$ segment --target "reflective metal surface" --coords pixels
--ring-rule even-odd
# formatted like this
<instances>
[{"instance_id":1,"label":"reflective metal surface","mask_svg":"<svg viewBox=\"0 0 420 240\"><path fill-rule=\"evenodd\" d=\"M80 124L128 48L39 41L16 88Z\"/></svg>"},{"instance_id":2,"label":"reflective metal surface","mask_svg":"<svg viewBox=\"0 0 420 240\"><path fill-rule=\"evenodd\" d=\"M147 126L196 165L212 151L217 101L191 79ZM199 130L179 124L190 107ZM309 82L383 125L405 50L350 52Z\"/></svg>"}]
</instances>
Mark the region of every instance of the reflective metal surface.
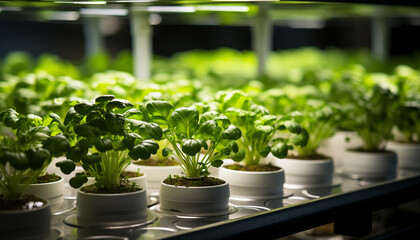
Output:
<instances>
[{"instance_id":1,"label":"reflective metal surface","mask_svg":"<svg viewBox=\"0 0 420 240\"><path fill-rule=\"evenodd\" d=\"M229 211L227 212L204 216L182 215L164 212L159 209L158 196L149 197L149 207L147 219L143 222L133 223L129 225L104 228L90 228L78 225L77 220L75 200L72 196L65 196L65 201L62 207L53 211L51 230L51 239L150 239L163 238L191 231L198 228L211 228L215 224L223 224L246 217L259 215L260 213L275 211L295 206L304 206L306 202L310 202L314 200L321 200L325 197L336 195L342 195L348 192L356 191L360 189L365 189L376 184L383 184L383 181L365 181L348 178L336 174L334 182L331 186L314 186L302 188L284 188L284 193L282 197L267 199L243 199L233 198L230 200ZM403 176L399 176L396 180L387 181L393 183L405 178Z\"/></svg>"}]
</instances>

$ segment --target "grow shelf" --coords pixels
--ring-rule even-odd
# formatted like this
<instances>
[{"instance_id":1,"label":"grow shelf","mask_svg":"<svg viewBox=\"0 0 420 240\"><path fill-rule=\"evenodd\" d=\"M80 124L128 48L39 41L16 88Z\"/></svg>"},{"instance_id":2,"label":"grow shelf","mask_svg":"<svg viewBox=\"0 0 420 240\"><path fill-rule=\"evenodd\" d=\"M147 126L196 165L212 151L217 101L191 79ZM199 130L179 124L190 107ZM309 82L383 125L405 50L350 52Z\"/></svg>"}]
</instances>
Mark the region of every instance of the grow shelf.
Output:
<instances>
[{"instance_id":1,"label":"grow shelf","mask_svg":"<svg viewBox=\"0 0 420 240\"><path fill-rule=\"evenodd\" d=\"M92 228L63 223L75 218L76 210L52 216L51 231L55 237L57 230L62 239L75 239L83 237L90 239L108 238L149 239L218 239L222 238L235 239L256 239L262 235L267 238L277 238L286 236L329 223L335 223L335 229L337 233L361 236L369 233L372 222L372 213L418 199L420 199L420 175L410 176L399 176L393 180L367 182L352 179L336 174L333 185L326 187L285 189L285 194L283 198L265 200L259 199L231 199L229 212L220 215L202 216L167 214L159 210L159 205L157 201L149 207L150 218L146 224L138 223L127 226L118 226L118 228Z\"/></svg>"}]
</instances>

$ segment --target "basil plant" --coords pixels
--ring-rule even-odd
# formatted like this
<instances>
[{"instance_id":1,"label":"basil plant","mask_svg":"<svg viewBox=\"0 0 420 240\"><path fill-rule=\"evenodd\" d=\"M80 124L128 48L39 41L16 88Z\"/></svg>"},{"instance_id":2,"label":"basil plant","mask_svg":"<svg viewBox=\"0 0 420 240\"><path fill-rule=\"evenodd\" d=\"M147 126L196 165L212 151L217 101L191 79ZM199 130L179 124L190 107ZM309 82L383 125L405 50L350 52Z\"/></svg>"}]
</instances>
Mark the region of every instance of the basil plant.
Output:
<instances>
[{"instance_id":1,"label":"basil plant","mask_svg":"<svg viewBox=\"0 0 420 240\"><path fill-rule=\"evenodd\" d=\"M43 175L54 157L62 156L70 147L69 141L58 131L54 131L50 128L54 118L59 116L51 114L42 118L33 114L24 115L17 112L13 109L7 109L0 113L0 190L4 199L13 201L21 198L25 189L27 188L29 184L36 183L36 178Z\"/></svg>"},{"instance_id":2,"label":"basil plant","mask_svg":"<svg viewBox=\"0 0 420 240\"><path fill-rule=\"evenodd\" d=\"M303 119L303 115L298 112L293 112L289 114L281 116L271 115L265 107L253 103L250 97L239 91L233 91L231 92L219 92L216 99L219 104L219 110L224 112L236 127L237 126L242 130L242 136L237 142L240 149L237 153L231 156L233 160L238 162L242 161L247 166L252 166L259 165L261 157L265 157L271 152L276 158L285 158L290 150L294 149L294 146L306 146L309 136L308 132L299 124Z\"/></svg>"},{"instance_id":3,"label":"basil plant","mask_svg":"<svg viewBox=\"0 0 420 240\"><path fill-rule=\"evenodd\" d=\"M75 164L80 164L86 172L77 173L69 182L72 187L78 188L87 182L87 172L93 176L96 180L95 187L111 192L124 184L120 177L124 169L130 164L131 160L146 159L157 152L159 145L151 139L158 140L162 138L162 129L156 124L143 121L143 115L141 111L133 106L129 101L121 99L117 99L112 95L104 95L96 98L94 102L84 102L76 104L74 107L70 108L65 118L64 123L57 121L56 126L61 129L69 137L72 146L66 155L67 159L56 164L64 174L70 174L75 168Z\"/></svg>"},{"instance_id":4,"label":"basil plant","mask_svg":"<svg viewBox=\"0 0 420 240\"><path fill-rule=\"evenodd\" d=\"M175 109L173 105L168 102L160 100L146 102L146 109L150 116L150 121L159 124L163 130L163 137L170 142L172 149L167 148L161 149L164 156L172 155L182 168L187 178L194 179L207 176L210 174L208 170L209 166L220 167L224 159L232 153L238 152L238 146L235 141L241 137L241 130L237 127L231 124L230 120L225 116L219 113L211 111L201 114L199 114L198 110L192 107L180 107ZM200 154L204 148L204 154Z\"/></svg>"}]
</instances>

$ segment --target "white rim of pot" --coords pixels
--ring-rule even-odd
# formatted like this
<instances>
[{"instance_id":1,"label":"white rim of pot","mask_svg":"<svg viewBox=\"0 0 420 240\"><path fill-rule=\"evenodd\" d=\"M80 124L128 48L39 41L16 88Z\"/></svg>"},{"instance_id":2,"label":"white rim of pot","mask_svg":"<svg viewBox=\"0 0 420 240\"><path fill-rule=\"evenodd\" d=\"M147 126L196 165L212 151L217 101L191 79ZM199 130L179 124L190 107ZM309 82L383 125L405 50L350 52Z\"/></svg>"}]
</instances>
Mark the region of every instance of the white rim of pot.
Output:
<instances>
[{"instance_id":1,"label":"white rim of pot","mask_svg":"<svg viewBox=\"0 0 420 240\"><path fill-rule=\"evenodd\" d=\"M64 179L63 177L58 175L60 178L60 180L54 182L42 183L30 184L26 189L23 194L31 194L35 196L46 200L50 203L52 209L63 203L64 199Z\"/></svg>"},{"instance_id":2,"label":"white rim of pot","mask_svg":"<svg viewBox=\"0 0 420 240\"><path fill-rule=\"evenodd\" d=\"M50 233L51 209L51 204L45 199L41 199L45 201L43 206L28 210L0 210L0 214L1 218L7 219L0 227L0 231L5 239L44 239L48 237Z\"/></svg>"},{"instance_id":3,"label":"white rim of pot","mask_svg":"<svg viewBox=\"0 0 420 240\"><path fill-rule=\"evenodd\" d=\"M79 189L77 193L77 225L84 227L102 227L123 226L127 226L138 223L146 222L148 216L147 205L147 197L146 190L144 187L142 190L133 192L123 193L111 193L107 194L103 193L87 193Z\"/></svg>"},{"instance_id":4,"label":"white rim of pot","mask_svg":"<svg viewBox=\"0 0 420 240\"><path fill-rule=\"evenodd\" d=\"M231 193L231 198L258 199L273 199L280 198L284 197L283 186L285 182L285 173L284 169L280 167L278 170L272 171L249 171L233 170L226 168L224 165L219 168L219 176L229 182Z\"/></svg>"},{"instance_id":5,"label":"white rim of pot","mask_svg":"<svg viewBox=\"0 0 420 240\"><path fill-rule=\"evenodd\" d=\"M192 186L188 187L184 186L177 186L164 183L162 179L161 183L160 194L160 203L155 210L165 214L184 216L206 217L217 216L221 216L231 214L234 210L229 204L230 191L228 181L222 184L211 186Z\"/></svg>"},{"instance_id":6,"label":"white rim of pot","mask_svg":"<svg viewBox=\"0 0 420 240\"><path fill-rule=\"evenodd\" d=\"M348 177L352 179L364 180L387 179L392 179L396 177L397 165L397 154L391 151L377 152L372 152L360 151L348 149L345 155L342 160L343 175Z\"/></svg>"},{"instance_id":7,"label":"white rim of pot","mask_svg":"<svg viewBox=\"0 0 420 240\"><path fill-rule=\"evenodd\" d=\"M418 143L407 143L395 142L391 141L393 142L388 142L387 147L387 149L396 153L397 154L398 162L398 167L401 170L413 172L420 171L420 144Z\"/></svg>"},{"instance_id":8,"label":"white rim of pot","mask_svg":"<svg viewBox=\"0 0 420 240\"><path fill-rule=\"evenodd\" d=\"M276 166L284 168L286 181L284 186L287 188L295 188L318 187L330 187L336 184L333 182L334 168L334 163L332 158L320 159L315 159L311 160L305 159L284 158L282 159L273 159L272 163Z\"/></svg>"}]
</instances>

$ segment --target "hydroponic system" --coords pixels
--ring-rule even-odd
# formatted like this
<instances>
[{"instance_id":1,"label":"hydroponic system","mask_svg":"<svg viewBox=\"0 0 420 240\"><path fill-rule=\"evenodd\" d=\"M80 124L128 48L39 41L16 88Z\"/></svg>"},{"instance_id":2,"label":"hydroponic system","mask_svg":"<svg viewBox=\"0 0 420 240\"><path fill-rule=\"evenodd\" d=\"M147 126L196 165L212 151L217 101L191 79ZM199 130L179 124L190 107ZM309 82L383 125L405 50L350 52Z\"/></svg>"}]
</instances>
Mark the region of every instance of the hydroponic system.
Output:
<instances>
[{"instance_id":1,"label":"hydroponic system","mask_svg":"<svg viewBox=\"0 0 420 240\"><path fill-rule=\"evenodd\" d=\"M329 239L402 239L415 233L419 226L420 147L420 59L414 35L418 32L420 4L414 1L197 1L125 0L85 1L19 1L0 2L0 123L0 235L2 239Z\"/></svg>"}]
</instances>

